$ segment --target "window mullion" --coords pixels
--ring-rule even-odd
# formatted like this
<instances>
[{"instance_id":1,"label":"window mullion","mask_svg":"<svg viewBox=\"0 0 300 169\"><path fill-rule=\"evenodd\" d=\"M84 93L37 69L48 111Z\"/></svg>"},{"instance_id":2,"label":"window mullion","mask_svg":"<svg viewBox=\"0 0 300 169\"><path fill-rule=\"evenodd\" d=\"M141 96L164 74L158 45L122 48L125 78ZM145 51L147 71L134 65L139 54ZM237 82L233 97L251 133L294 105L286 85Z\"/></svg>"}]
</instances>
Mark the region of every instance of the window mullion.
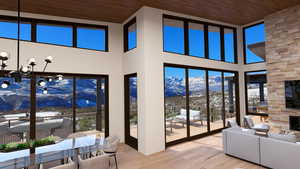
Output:
<instances>
[{"instance_id":1,"label":"window mullion","mask_svg":"<svg viewBox=\"0 0 300 169\"><path fill-rule=\"evenodd\" d=\"M35 22L31 22L31 40L32 42L36 42L36 33L37 35L36 30L36 23Z\"/></svg>"},{"instance_id":2,"label":"window mullion","mask_svg":"<svg viewBox=\"0 0 300 169\"><path fill-rule=\"evenodd\" d=\"M224 35L224 29L222 26L220 29L220 40L221 52L220 50L221 54L221 61L225 61L225 50Z\"/></svg>"},{"instance_id":3,"label":"window mullion","mask_svg":"<svg viewBox=\"0 0 300 169\"><path fill-rule=\"evenodd\" d=\"M206 23L204 26L204 34L205 48L205 58L208 59L209 57L209 49L208 34L208 26Z\"/></svg>"},{"instance_id":4,"label":"window mullion","mask_svg":"<svg viewBox=\"0 0 300 169\"><path fill-rule=\"evenodd\" d=\"M189 55L189 31L188 28L189 30L188 25L188 21L184 21L184 51L185 55Z\"/></svg>"},{"instance_id":5,"label":"window mullion","mask_svg":"<svg viewBox=\"0 0 300 169\"><path fill-rule=\"evenodd\" d=\"M72 42L73 46L73 47L77 47L77 26L74 24L73 23L72 29L73 33L72 31L73 35L73 38L72 36L73 44Z\"/></svg>"},{"instance_id":6,"label":"window mullion","mask_svg":"<svg viewBox=\"0 0 300 169\"><path fill-rule=\"evenodd\" d=\"M234 31L234 63L237 64L238 64L238 56L237 41L237 30L236 29L232 30Z\"/></svg>"}]
</instances>

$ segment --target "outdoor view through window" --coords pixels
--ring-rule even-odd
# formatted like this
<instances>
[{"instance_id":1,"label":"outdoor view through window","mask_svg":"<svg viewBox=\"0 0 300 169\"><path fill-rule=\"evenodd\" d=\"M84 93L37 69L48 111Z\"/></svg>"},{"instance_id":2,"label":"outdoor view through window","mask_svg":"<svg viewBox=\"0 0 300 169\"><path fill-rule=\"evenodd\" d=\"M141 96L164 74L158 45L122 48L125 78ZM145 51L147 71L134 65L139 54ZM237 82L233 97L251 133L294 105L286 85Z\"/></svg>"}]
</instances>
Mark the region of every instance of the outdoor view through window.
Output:
<instances>
[{"instance_id":1,"label":"outdoor view through window","mask_svg":"<svg viewBox=\"0 0 300 169\"><path fill-rule=\"evenodd\" d=\"M176 142L176 141L222 129L227 126L226 122L230 119L235 119L237 114L236 110L236 72L213 71L204 69L190 68L186 68L166 66L165 69L165 114L166 136L166 140L167 144Z\"/></svg>"}]
</instances>

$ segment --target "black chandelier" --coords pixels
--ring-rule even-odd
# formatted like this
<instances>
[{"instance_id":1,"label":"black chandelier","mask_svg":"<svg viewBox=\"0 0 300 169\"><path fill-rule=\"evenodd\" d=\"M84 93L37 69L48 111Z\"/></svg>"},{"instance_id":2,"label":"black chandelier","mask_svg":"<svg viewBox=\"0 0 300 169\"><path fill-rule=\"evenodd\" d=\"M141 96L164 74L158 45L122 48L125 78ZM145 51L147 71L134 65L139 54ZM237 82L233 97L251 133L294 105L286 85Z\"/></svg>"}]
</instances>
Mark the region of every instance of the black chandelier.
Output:
<instances>
[{"instance_id":1,"label":"black chandelier","mask_svg":"<svg viewBox=\"0 0 300 169\"><path fill-rule=\"evenodd\" d=\"M4 74L7 76L12 78L18 83L22 82L22 78L25 77L30 77L31 75L34 71L34 67L36 66L36 62L35 58L30 58L28 61L28 65L26 66L20 65L20 31L21 19L21 15L20 17L21 9L20 11L21 5L20 0L18 0L17 22L17 69L13 71L9 71L9 72ZM1 71L5 72L3 71L8 72L4 69L9 65L7 65L7 61L10 59L10 55L8 52L4 51L2 51L1 53L0 51ZM51 56L49 56L44 60L45 64L45 65L42 71L43 72L45 72L46 68L47 68L48 64L52 63L53 59L53 57ZM1 85L2 88L7 88L10 84L10 82L8 81L3 81ZM61 77L63 76L59 75L56 77L60 80L63 78ZM47 81L46 79L45 82Z\"/></svg>"}]
</instances>

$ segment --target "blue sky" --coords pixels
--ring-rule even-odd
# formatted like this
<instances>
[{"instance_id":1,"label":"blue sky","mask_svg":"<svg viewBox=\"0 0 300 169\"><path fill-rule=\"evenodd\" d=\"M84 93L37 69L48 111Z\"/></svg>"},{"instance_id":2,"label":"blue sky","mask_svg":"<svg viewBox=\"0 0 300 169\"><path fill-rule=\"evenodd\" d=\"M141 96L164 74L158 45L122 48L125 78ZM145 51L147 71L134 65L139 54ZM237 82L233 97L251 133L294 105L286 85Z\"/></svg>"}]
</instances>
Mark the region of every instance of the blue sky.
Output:
<instances>
[{"instance_id":1,"label":"blue sky","mask_svg":"<svg viewBox=\"0 0 300 169\"><path fill-rule=\"evenodd\" d=\"M186 69L182 68L166 67L165 70L165 77L173 77L171 76L181 78L185 77L185 70Z\"/></svg>"},{"instance_id":2,"label":"blue sky","mask_svg":"<svg viewBox=\"0 0 300 169\"><path fill-rule=\"evenodd\" d=\"M183 28L179 27L168 26L164 26L164 51L172 52L182 54L184 54L184 32ZM189 54L192 56L203 58L205 57L204 40L204 31L201 30L189 29ZM220 36L220 32L209 32L208 36L209 40L209 58L212 59L217 60L221 60L221 55ZM234 62L234 39L233 32L229 33L226 33L224 37L225 43L225 57L226 61L230 62Z\"/></svg>"},{"instance_id":3,"label":"blue sky","mask_svg":"<svg viewBox=\"0 0 300 169\"><path fill-rule=\"evenodd\" d=\"M184 54L184 29L181 27L168 26L166 24L164 27L164 51L172 52L182 54ZM200 30L189 29L189 51L190 55L198 57L203 58L205 57L204 48L204 31ZM249 28L245 30L246 38L246 45L252 44L265 41L264 24L260 24ZM221 49L220 44L220 32L209 32L208 36L209 40L209 59L220 60L221 58L220 54ZM234 62L234 40L233 33L230 29L226 29L224 37L225 45L225 61L230 62ZM247 49L247 63L259 62L263 60Z\"/></svg>"},{"instance_id":4,"label":"blue sky","mask_svg":"<svg viewBox=\"0 0 300 169\"><path fill-rule=\"evenodd\" d=\"M48 25L37 25L37 42L40 42L54 44L69 46L72 46L72 41L73 31L71 27L56 26ZM100 29L96 29L84 28L79 27L77 30L77 46L80 48L85 48L99 50L105 50L105 31ZM17 39L17 24L10 22L0 22L0 37L10 38ZM31 40L31 24L21 24L21 40Z\"/></svg>"},{"instance_id":5,"label":"blue sky","mask_svg":"<svg viewBox=\"0 0 300 169\"><path fill-rule=\"evenodd\" d=\"M136 31L132 31L128 33L128 50L135 48L137 45L137 32Z\"/></svg>"},{"instance_id":6,"label":"blue sky","mask_svg":"<svg viewBox=\"0 0 300 169\"><path fill-rule=\"evenodd\" d=\"M59 44L68 46L72 46L72 28L68 27L44 25L37 25L37 41L46 43ZM86 48L100 50L105 50L105 30L82 28L77 28L77 43L79 48ZM182 27L175 27L164 25L164 50L181 54L184 54L184 31ZM189 29L189 33L190 55L202 58L204 58L204 34L203 30ZM261 24L245 29L246 39L246 45L255 43L265 41L264 24ZM209 58L211 59L220 60L220 32L209 32ZM225 60L228 62L234 62L234 47L233 33L227 31L231 30L228 29L225 34L224 38L225 42ZM10 22L0 22L0 37L17 38L17 24ZM21 40L31 40L31 28L30 24L21 24ZM131 31L128 35L128 49L136 48L137 44L136 31ZM247 59L246 58L247 63L259 62L263 60L247 49L246 51Z\"/></svg>"},{"instance_id":7,"label":"blue sky","mask_svg":"<svg viewBox=\"0 0 300 169\"><path fill-rule=\"evenodd\" d=\"M246 46L250 44L252 44L260 42L264 42L265 40L265 33L264 28L265 30L264 24L260 24L246 29L245 32L245 38ZM260 62L264 60L257 56L253 53L247 48L246 49L246 57L247 55L246 63L251 63Z\"/></svg>"},{"instance_id":8,"label":"blue sky","mask_svg":"<svg viewBox=\"0 0 300 169\"><path fill-rule=\"evenodd\" d=\"M6 22L0 22L0 37L3 37L17 39L17 25L16 23ZM29 24L21 24L21 39L24 40L31 40L31 25Z\"/></svg>"}]
</instances>

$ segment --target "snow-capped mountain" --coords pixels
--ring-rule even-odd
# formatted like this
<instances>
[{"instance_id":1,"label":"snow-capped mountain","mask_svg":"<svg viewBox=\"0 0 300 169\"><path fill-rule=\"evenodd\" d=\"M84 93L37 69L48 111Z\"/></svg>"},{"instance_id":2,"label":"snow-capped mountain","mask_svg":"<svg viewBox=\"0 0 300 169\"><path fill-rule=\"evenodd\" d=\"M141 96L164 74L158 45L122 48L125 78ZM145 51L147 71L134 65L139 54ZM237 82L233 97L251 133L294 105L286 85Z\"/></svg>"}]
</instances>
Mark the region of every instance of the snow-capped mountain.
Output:
<instances>
[{"instance_id":1,"label":"snow-capped mountain","mask_svg":"<svg viewBox=\"0 0 300 169\"><path fill-rule=\"evenodd\" d=\"M65 79L61 81L54 81L47 84L48 94L43 94L43 88L38 86L37 87L37 92L36 96L37 108L54 107L62 107L66 108L67 107L72 108L73 90L73 80ZM10 87L6 89L0 88L0 112L22 110L28 110L29 112L30 106L30 80L23 80L22 83L11 83ZM96 80L86 79L81 79L76 81L76 95L77 93L76 103L78 108L87 107L91 107L96 105ZM104 101L104 95L102 90L100 94L102 96L101 103L105 102Z\"/></svg>"},{"instance_id":2,"label":"snow-capped mountain","mask_svg":"<svg viewBox=\"0 0 300 169\"><path fill-rule=\"evenodd\" d=\"M72 105L73 81L69 79L65 79L58 82L54 81L47 84L48 94L42 94L43 88L37 86L37 108L54 107L71 107ZM20 83L12 83L8 89L0 89L0 112L19 110L30 110L30 80L25 80ZM91 107L96 105L96 80L86 79L81 79L76 82L76 91L77 97L76 99L77 107ZM173 96L184 95L185 93L185 78L170 77L166 77L165 82L165 93L167 97ZM206 90L205 79L203 78L190 78L189 80L190 96L200 96L204 95ZM221 82L222 78L215 76L217 77L210 77L209 82L209 89L215 91L220 90ZM137 96L137 89L136 91L137 84L136 80L130 80L130 93L131 97L136 98ZM103 91L101 91L102 99L102 104L104 101L104 96Z\"/></svg>"},{"instance_id":3,"label":"snow-capped mountain","mask_svg":"<svg viewBox=\"0 0 300 169\"><path fill-rule=\"evenodd\" d=\"M166 96L170 97L171 96L185 95L185 93L186 83L184 78L170 77L166 77L165 82L165 92ZM206 89L205 79L204 78L200 78L192 77L193 78L189 78L189 84L190 96L200 96L205 95ZM221 85L222 81L221 77L215 76L217 77L210 77L209 80L209 86L210 90L216 91L221 89Z\"/></svg>"}]
</instances>

